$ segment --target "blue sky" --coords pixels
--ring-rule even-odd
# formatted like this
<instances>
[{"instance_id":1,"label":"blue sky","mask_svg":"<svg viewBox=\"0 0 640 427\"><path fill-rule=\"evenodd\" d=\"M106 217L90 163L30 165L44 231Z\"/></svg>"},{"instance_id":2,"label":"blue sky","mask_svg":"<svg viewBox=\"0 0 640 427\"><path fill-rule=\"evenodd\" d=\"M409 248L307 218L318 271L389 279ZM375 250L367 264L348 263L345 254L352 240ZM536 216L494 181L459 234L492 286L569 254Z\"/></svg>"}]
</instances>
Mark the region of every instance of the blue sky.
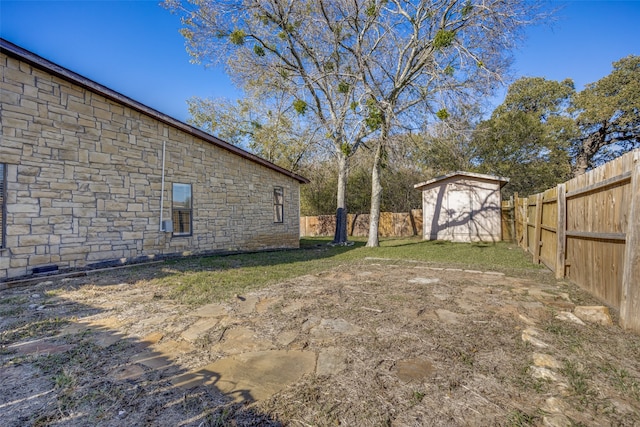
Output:
<instances>
[{"instance_id":1,"label":"blue sky","mask_svg":"<svg viewBox=\"0 0 640 427\"><path fill-rule=\"evenodd\" d=\"M13 43L160 111L183 121L189 118L185 100L192 96L207 97L235 97L238 93L223 70L206 68L189 62L182 37L178 32L180 20L158 5L158 0L116 1L23 1L0 0L0 35ZM612 62L630 54L640 55L640 0L622 1L579 1L549 2L550 6L560 8L554 22L530 28L523 46L515 52L514 76L541 76L553 80L574 79L577 89L610 73Z\"/></svg>"}]
</instances>

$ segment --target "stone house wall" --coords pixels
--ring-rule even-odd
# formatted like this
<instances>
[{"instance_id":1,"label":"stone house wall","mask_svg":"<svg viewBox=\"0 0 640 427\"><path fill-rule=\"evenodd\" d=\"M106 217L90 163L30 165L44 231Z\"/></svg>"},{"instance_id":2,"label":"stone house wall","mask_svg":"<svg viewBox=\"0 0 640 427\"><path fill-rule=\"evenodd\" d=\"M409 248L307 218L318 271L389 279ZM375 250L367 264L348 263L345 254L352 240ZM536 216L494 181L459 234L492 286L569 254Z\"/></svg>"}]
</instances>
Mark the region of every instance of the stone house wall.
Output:
<instances>
[{"instance_id":1,"label":"stone house wall","mask_svg":"<svg viewBox=\"0 0 640 427\"><path fill-rule=\"evenodd\" d=\"M6 52L0 53L1 83L1 106L0 163L6 164L6 225L4 244L0 251L0 280L30 274L35 266L55 265L61 269L86 267L105 260L125 260L171 254L299 247L299 186L305 179L283 171L234 147L229 149L227 144L122 96L124 103L87 88ZM163 142L165 145L165 175L163 219L171 219L172 183L192 184L192 236L178 237L160 230ZM284 217L282 223L274 223L274 186L284 189Z\"/></svg>"}]
</instances>

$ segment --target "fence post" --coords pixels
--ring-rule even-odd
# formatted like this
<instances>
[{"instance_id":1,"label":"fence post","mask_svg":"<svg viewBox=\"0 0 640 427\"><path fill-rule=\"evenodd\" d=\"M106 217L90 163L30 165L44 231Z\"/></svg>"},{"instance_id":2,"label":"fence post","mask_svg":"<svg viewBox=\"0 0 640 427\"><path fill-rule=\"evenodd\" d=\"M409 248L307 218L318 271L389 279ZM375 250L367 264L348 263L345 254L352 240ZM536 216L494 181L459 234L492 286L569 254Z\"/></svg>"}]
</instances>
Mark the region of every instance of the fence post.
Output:
<instances>
[{"instance_id":1,"label":"fence post","mask_svg":"<svg viewBox=\"0 0 640 427\"><path fill-rule=\"evenodd\" d=\"M557 214L558 216L556 230L557 241L555 279L563 279L565 276L565 265L566 243L566 185L563 183L557 185Z\"/></svg>"},{"instance_id":2,"label":"fence post","mask_svg":"<svg viewBox=\"0 0 640 427\"><path fill-rule=\"evenodd\" d=\"M535 230L533 248L534 252L533 257L533 262L539 265L540 261L541 232L542 219L543 197L543 193L538 193L536 196L536 207Z\"/></svg>"},{"instance_id":3,"label":"fence post","mask_svg":"<svg viewBox=\"0 0 640 427\"><path fill-rule=\"evenodd\" d=\"M640 151L634 154L631 172L631 198L626 235L625 257L622 284L622 291L620 311L620 323L623 328L640 332Z\"/></svg>"},{"instance_id":4,"label":"fence post","mask_svg":"<svg viewBox=\"0 0 640 427\"><path fill-rule=\"evenodd\" d=\"M513 205L514 209L513 213L514 229L513 235L516 245L519 245L519 241L517 233L518 233L518 213L519 209L518 202L518 193L514 191L513 200Z\"/></svg>"},{"instance_id":5,"label":"fence post","mask_svg":"<svg viewBox=\"0 0 640 427\"><path fill-rule=\"evenodd\" d=\"M528 243L529 237L528 233L529 223L529 206L528 197L523 198L524 216L523 231L524 235L523 236L523 249L525 249L525 251L529 252L529 241Z\"/></svg>"}]
</instances>

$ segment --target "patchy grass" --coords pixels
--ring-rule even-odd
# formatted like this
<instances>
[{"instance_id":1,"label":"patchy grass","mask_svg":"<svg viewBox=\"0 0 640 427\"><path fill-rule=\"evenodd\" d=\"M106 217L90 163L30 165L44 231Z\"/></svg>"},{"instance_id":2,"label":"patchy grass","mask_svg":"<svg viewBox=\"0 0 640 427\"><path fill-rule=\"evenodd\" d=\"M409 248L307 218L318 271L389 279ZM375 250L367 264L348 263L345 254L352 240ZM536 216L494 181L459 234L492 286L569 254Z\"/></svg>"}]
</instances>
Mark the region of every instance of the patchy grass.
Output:
<instances>
[{"instance_id":1,"label":"patchy grass","mask_svg":"<svg viewBox=\"0 0 640 427\"><path fill-rule=\"evenodd\" d=\"M627 396L633 397L636 401L640 401L640 382L636 379L632 377L628 370L616 366L610 363L605 363L600 369L607 376L609 380L617 390Z\"/></svg>"},{"instance_id":2,"label":"patchy grass","mask_svg":"<svg viewBox=\"0 0 640 427\"><path fill-rule=\"evenodd\" d=\"M637 425L640 419L639 372L640 339L615 326L577 325L556 319L553 295L571 294L571 301L598 302L572 284L555 282L551 273L531 264L524 252L507 244L475 245L405 239L383 240L381 248L366 248L360 239L353 246L331 247L326 239L304 239L301 250L280 251L181 259L50 282L33 289L13 289L1 294L0 311L23 307L21 315L0 321L0 368L16 381L6 381L5 395L11 404L7 425L242 425L476 425L533 426L551 422L547 398L556 397L570 425ZM236 346L221 331L246 329L270 343L270 349L315 352L317 356L339 354L343 367L330 374L304 376L272 397L252 404L233 403L212 384L185 389L171 382L185 373L216 379L207 367L222 358L234 356ZM534 322L548 351L563 367L553 369L559 380L533 378L533 353L542 351L521 339L521 330L527 327L519 313ZM221 300L229 316L191 343L183 339L182 332L199 320L191 307L179 303L200 304ZM50 344L65 346L47 355L5 348L1 343L46 336ZM92 329L57 336L61 322L96 316ZM430 369L409 380L400 377L400 360L428 362ZM326 330L323 320L338 319L358 328L356 334ZM261 301L260 310L242 314L236 294ZM143 365L142 360L156 361L176 354L180 352L167 369ZM122 335L118 342L105 347L104 337L109 333ZM506 277L454 270L504 271ZM451 267L452 271L428 270L423 267ZM29 308L31 302L43 303L44 309ZM418 278L438 279L428 283L414 280ZM146 338L162 336L155 345ZM540 295L551 295L548 300L540 301Z\"/></svg>"},{"instance_id":3,"label":"patchy grass","mask_svg":"<svg viewBox=\"0 0 640 427\"><path fill-rule=\"evenodd\" d=\"M14 342L26 339L40 338L49 336L60 330L65 325L69 324L69 319L57 318L51 318L29 322L14 326L13 329L5 330L0 333L0 345L5 345Z\"/></svg>"},{"instance_id":4,"label":"patchy grass","mask_svg":"<svg viewBox=\"0 0 640 427\"><path fill-rule=\"evenodd\" d=\"M583 404L589 401L589 397L594 394L589 385L590 373L578 362L570 361L565 361L565 362L561 372L566 378L573 392L575 398L576 398Z\"/></svg>"},{"instance_id":5,"label":"patchy grass","mask_svg":"<svg viewBox=\"0 0 640 427\"><path fill-rule=\"evenodd\" d=\"M353 238L353 246L330 246L330 238L307 238L301 240L301 249L182 259L167 261L151 278L146 269L158 267L142 267L133 268L124 273L131 276L126 281L133 281L141 275L147 277L152 283L165 285L169 288L167 296L181 302L194 305L223 300L232 296L295 277L316 273L342 265L363 262L368 258L381 258L380 262L391 263L410 260L430 265L479 270L500 270L513 275L527 276L544 272L542 268L531 263L527 255L514 245L502 242L469 244L438 241L424 241L419 238L382 240L379 248L367 248L363 238Z\"/></svg>"},{"instance_id":6,"label":"patchy grass","mask_svg":"<svg viewBox=\"0 0 640 427\"><path fill-rule=\"evenodd\" d=\"M539 416L527 414L527 413L520 410L514 410L509 413L507 420L507 425L510 427L525 427L539 425L541 420Z\"/></svg>"}]
</instances>

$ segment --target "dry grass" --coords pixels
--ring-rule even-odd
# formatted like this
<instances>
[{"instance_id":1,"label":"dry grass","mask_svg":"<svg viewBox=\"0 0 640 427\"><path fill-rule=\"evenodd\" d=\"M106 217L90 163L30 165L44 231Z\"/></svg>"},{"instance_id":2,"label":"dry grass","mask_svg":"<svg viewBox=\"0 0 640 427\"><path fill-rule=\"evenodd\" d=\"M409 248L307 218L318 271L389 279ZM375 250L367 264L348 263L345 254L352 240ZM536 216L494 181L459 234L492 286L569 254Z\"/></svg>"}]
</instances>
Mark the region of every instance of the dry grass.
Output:
<instances>
[{"instance_id":1,"label":"dry grass","mask_svg":"<svg viewBox=\"0 0 640 427\"><path fill-rule=\"evenodd\" d=\"M571 284L554 282L551 274L527 264L524 255L506 245L463 248L394 241L381 248L331 248L312 240L303 251L266 253L174 261L158 267L140 267L84 278L60 280L27 289L0 292L0 309L15 311L15 316L0 319L0 380L3 392L0 404L5 425L62 425L66 426L175 425L212 426L255 425L329 426L342 425L375 426L383 425L536 426L549 416L548 398L562 401L562 414L572 425L640 425L640 336L627 334L619 328L594 325L579 326L555 319L561 295L568 294L573 302L596 304L594 299ZM187 390L173 385L171 379L227 356L223 337L236 327L249 329L276 349L340 352L343 364L330 375L307 375L267 400L248 405L236 404L214 387L197 386ZM184 343L180 334L194 322L193 307L218 300L231 308L236 294L270 302L267 310L229 317L171 359L171 365L154 369L132 362L145 347L144 337L161 332L160 343ZM558 360L557 381L532 377L534 352L543 352ZM526 325L520 315L532 321L549 348L540 349L522 341L521 334ZM9 345L42 340L58 347L48 354L22 350ZM358 333L324 333L318 326L323 319L351 325ZM403 363L417 361L430 368L408 377L400 373ZM93 319L107 326L61 333L78 324L78 319ZM128 379L120 376L124 367L137 366L137 376ZM521 257L514 265L494 264L494 258ZM506 277L454 270L506 271ZM279 337L291 332L294 340L283 344ZM447 262L441 259L446 253L456 255ZM532 290L543 290L547 300Z\"/></svg>"}]
</instances>

